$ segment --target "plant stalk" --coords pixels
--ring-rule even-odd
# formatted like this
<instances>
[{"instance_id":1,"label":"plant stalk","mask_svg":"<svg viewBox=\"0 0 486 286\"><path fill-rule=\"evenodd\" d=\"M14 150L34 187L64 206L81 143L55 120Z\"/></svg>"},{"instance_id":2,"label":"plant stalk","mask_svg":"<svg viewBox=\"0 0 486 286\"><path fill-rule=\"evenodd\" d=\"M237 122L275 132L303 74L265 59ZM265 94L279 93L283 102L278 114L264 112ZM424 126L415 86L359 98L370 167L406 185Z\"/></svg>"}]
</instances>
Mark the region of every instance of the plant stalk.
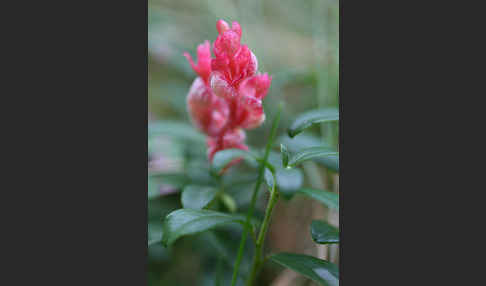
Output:
<instances>
[{"instance_id":1,"label":"plant stalk","mask_svg":"<svg viewBox=\"0 0 486 286\"><path fill-rule=\"evenodd\" d=\"M255 254L253 259L252 266L249 278L246 285L249 286L253 285L253 283L260 269L263 264L263 246L273 210L273 209L279 198L279 194L277 190L274 186L271 192L270 198L268 202L263 223L262 224L256 244L255 250Z\"/></svg>"},{"instance_id":2,"label":"plant stalk","mask_svg":"<svg viewBox=\"0 0 486 286\"><path fill-rule=\"evenodd\" d=\"M258 176L257 180L252 196L249 210L248 210L246 218L245 225L241 239L233 273L231 286L235 286L242 258L247 236L252 226L251 227L250 221L253 215L254 208L256 201L259 189L263 180L264 176L265 166L274 140L277 132L277 128L280 120L280 116L282 108L282 104L279 104L279 108L275 117L272 124L270 137L267 143L265 151L264 156L260 164Z\"/></svg>"}]
</instances>

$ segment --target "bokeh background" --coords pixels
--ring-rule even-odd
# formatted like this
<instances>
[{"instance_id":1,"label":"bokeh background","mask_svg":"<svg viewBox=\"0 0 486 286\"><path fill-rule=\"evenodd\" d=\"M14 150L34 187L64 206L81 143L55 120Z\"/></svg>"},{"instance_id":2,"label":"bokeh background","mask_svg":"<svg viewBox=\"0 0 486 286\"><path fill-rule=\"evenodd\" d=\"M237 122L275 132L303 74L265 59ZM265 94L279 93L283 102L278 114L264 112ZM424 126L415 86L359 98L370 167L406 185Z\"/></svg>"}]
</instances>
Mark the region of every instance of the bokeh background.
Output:
<instances>
[{"instance_id":1,"label":"bokeh background","mask_svg":"<svg viewBox=\"0 0 486 286\"><path fill-rule=\"evenodd\" d=\"M264 104L267 120L261 127L247 132L247 144L257 152L264 146L269 135L271 121L280 102L285 103L279 130L279 139L270 158L278 162L278 142L285 142L291 150L300 146L328 145L338 150L338 125L334 124L316 126L291 140L286 135L286 129L298 113L324 107L338 107L339 57L339 2L335 0L298 1L294 0L246 0L234 1L212 0L149 0L148 25L149 76L148 81L149 138L148 273L149 285L219 285L229 285L241 232L239 225L219 228L213 231L182 238L169 248L164 248L160 242L162 218L170 212L181 207L180 191L186 184L210 181L204 136L192 128L186 109L186 96L192 82L196 76L183 56L185 50L195 57L197 45L206 40L214 41L217 35L216 20L239 21L243 30L242 43L247 45L258 58L259 71L268 73L274 78ZM287 251L307 254L339 263L339 245L324 246L313 243L309 233L310 220L324 218L338 226L338 214L309 199L291 194L301 185L338 192L338 173L331 170L338 168L338 158L305 163L302 169L290 171L279 179L291 181L296 186L281 191L286 195L276 206L265 247L267 252ZM230 170L225 178L229 192L237 202L239 212L244 213L249 202L256 175L256 171L243 163ZM314 285L312 281L268 261L258 279L258 285ZM242 265L240 286L251 261L252 246L249 242ZM269 192L261 190L255 215L261 216Z\"/></svg>"}]
</instances>

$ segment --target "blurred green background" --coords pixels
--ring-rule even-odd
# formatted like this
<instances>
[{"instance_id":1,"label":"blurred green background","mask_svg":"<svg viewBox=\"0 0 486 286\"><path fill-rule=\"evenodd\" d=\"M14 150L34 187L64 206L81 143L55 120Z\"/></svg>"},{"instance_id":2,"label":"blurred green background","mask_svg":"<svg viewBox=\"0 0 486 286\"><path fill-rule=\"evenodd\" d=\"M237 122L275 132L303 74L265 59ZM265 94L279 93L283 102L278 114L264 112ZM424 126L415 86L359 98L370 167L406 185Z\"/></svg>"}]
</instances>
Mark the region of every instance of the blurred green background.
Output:
<instances>
[{"instance_id":1,"label":"blurred green background","mask_svg":"<svg viewBox=\"0 0 486 286\"><path fill-rule=\"evenodd\" d=\"M179 190L189 183L211 183L206 156L205 138L191 127L186 108L186 95L196 75L182 54L186 51L195 57L197 45L206 40L214 41L217 35L216 22L220 18L228 22L238 21L243 29L242 43L247 45L258 58L259 71L269 73L273 78L269 93L263 102L267 120L261 127L247 132L247 144L257 152L264 146L269 135L270 124L279 102L285 102L279 129L279 142L286 142L289 148L325 144L338 149L338 124L317 126L291 140L286 135L286 129L298 113L322 107L338 107L339 53L339 1L253 0L239 1L149 0L148 25L149 76L148 81L149 138L148 271L149 285L216 285L215 277L219 277L222 285L229 285L242 227L237 225L183 238L167 249L160 243L162 219L170 212L181 207ZM275 210L266 245L267 252L284 251L304 253L338 262L338 246L328 247L312 243L308 228L311 219L324 217L338 225L338 215L311 200L301 197L291 197L295 188L282 190L289 200L280 200ZM338 191L338 173L329 171L329 163L337 165L338 158L331 162L324 160L306 163L303 168L285 174L281 179L291 180L297 187L308 186ZM234 197L238 205L238 212L246 212L257 172L249 166L241 164L229 170L225 178L229 193ZM268 261L258 280L258 285L315 285L307 279ZM240 286L248 270L252 250L250 242L242 265ZM262 216L262 209L268 193L260 190L260 197L255 215ZM279 161L277 144L271 160ZM223 205L214 207L225 209Z\"/></svg>"}]
</instances>

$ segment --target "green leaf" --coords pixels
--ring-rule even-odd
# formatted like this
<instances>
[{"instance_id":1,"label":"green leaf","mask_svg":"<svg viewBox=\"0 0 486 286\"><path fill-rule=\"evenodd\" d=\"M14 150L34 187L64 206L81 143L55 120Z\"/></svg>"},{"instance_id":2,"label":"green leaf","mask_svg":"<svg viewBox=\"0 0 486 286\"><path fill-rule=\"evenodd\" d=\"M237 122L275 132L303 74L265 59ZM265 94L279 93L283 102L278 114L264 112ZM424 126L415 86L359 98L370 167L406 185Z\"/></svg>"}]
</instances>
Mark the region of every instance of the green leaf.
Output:
<instances>
[{"instance_id":1,"label":"green leaf","mask_svg":"<svg viewBox=\"0 0 486 286\"><path fill-rule=\"evenodd\" d=\"M297 117L288 130L289 137L293 137L295 136L313 124L320 123L335 121L339 121L339 113L338 109L334 108L327 108L323 109L313 110L302 114Z\"/></svg>"},{"instance_id":2,"label":"green leaf","mask_svg":"<svg viewBox=\"0 0 486 286\"><path fill-rule=\"evenodd\" d=\"M323 165L327 168L333 171L338 172L339 172L339 155L331 155L333 156L322 157L315 161Z\"/></svg>"},{"instance_id":3,"label":"green leaf","mask_svg":"<svg viewBox=\"0 0 486 286\"><path fill-rule=\"evenodd\" d=\"M229 163L235 159L241 158L243 159L252 165L257 166L257 161L255 157L250 152L239 149L226 149L220 151L215 154L213 160L212 164L212 168L216 173L220 173Z\"/></svg>"},{"instance_id":4,"label":"green leaf","mask_svg":"<svg viewBox=\"0 0 486 286\"><path fill-rule=\"evenodd\" d=\"M276 180L277 186L279 190L285 199L290 199L296 191L298 191L302 186L304 179L303 175L302 170L298 169L277 169L276 174Z\"/></svg>"},{"instance_id":5,"label":"green leaf","mask_svg":"<svg viewBox=\"0 0 486 286\"><path fill-rule=\"evenodd\" d=\"M195 209L201 209L205 207L213 200L217 193L218 189L213 187L207 186L190 185L185 187L182 193L181 198L181 202L184 208Z\"/></svg>"},{"instance_id":6,"label":"green leaf","mask_svg":"<svg viewBox=\"0 0 486 286\"><path fill-rule=\"evenodd\" d=\"M289 160L288 167L293 167L305 161L310 160L317 157L323 157L333 155L338 155L339 153L326 147L310 147L305 149L304 149L292 155L290 159Z\"/></svg>"},{"instance_id":7,"label":"green leaf","mask_svg":"<svg viewBox=\"0 0 486 286\"><path fill-rule=\"evenodd\" d=\"M324 221L318 220L313 220L311 224L311 235L313 240L317 243L322 244L326 244L339 243L339 229L329 224Z\"/></svg>"},{"instance_id":8,"label":"green leaf","mask_svg":"<svg viewBox=\"0 0 486 286\"><path fill-rule=\"evenodd\" d=\"M305 276L322 285L329 286L335 286L339 285L339 271L338 267L334 264L327 261L316 258L311 256L299 254L287 253L280 253L270 256L270 259Z\"/></svg>"},{"instance_id":9,"label":"green leaf","mask_svg":"<svg viewBox=\"0 0 486 286\"><path fill-rule=\"evenodd\" d=\"M288 165L289 158L289 154L286 146L282 144L279 146L281 147L282 161L282 165L285 167L289 166Z\"/></svg>"},{"instance_id":10,"label":"green leaf","mask_svg":"<svg viewBox=\"0 0 486 286\"><path fill-rule=\"evenodd\" d=\"M232 223L239 223L244 225L245 221L245 217L240 215L232 215L224 213L208 210L181 209L174 211L167 215L163 223L163 230L162 241L165 246L169 246L179 238L182 236L189 235L205 231L221 225Z\"/></svg>"},{"instance_id":11,"label":"green leaf","mask_svg":"<svg viewBox=\"0 0 486 286\"><path fill-rule=\"evenodd\" d=\"M303 171L297 168L290 169L282 167L282 159L281 153L276 152L272 151L268 158L268 165L274 166L274 174L276 186L284 199L290 199L296 191L302 187L303 181Z\"/></svg>"},{"instance_id":12,"label":"green leaf","mask_svg":"<svg viewBox=\"0 0 486 286\"><path fill-rule=\"evenodd\" d=\"M207 161L207 157L206 155L202 158L196 158L189 155L185 163L185 174L187 175L188 179L192 184L196 185L211 186L215 186L219 184L215 177L211 176L209 165ZM203 148L205 149L205 145Z\"/></svg>"},{"instance_id":13,"label":"green leaf","mask_svg":"<svg viewBox=\"0 0 486 286\"><path fill-rule=\"evenodd\" d=\"M160 121L149 123L148 128L148 132L149 136L167 136L190 141L203 144L206 144L206 139L204 135L200 133L192 126L186 123L173 121Z\"/></svg>"},{"instance_id":14,"label":"green leaf","mask_svg":"<svg viewBox=\"0 0 486 286\"><path fill-rule=\"evenodd\" d=\"M321 202L330 208L337 210L339 210L339 195L336 193L331 192L322 190L312 189L309 188L299 189L298 193L303 194Z\"/></svg>"},{"instance_id":15,"label":"green leaf","mask_svg":"<svg viewBox=\"0 0 486 286\"><path fill-rule=\"evenodd\" d=\"M305 148L321 146L330 148L329 144L323 141L319 138L315 136L307 134L302 134L297 137L291 138L287 136L282 136L279 138L279 142L287 147L289 152L297 152ZM316 157L311 160L325 167L330 170L335 172L339 172L339 155L331 155L333 156L320 157Z\"/></svg>"},{"instance_id":16,"label":"green leaf","mask_svg":"<svg viewBox=\"0 0 486 286\"><path fill-rule=\"evenodd\" d=\"M222 177L224 186L226 190L226 188L231 189L236 186L252 184L255 182L258 176L256 170L248 173L239 173L241 172L236 173L236 172L232 173L230 172L226 174Z\"/></svg>"}]
</instances>

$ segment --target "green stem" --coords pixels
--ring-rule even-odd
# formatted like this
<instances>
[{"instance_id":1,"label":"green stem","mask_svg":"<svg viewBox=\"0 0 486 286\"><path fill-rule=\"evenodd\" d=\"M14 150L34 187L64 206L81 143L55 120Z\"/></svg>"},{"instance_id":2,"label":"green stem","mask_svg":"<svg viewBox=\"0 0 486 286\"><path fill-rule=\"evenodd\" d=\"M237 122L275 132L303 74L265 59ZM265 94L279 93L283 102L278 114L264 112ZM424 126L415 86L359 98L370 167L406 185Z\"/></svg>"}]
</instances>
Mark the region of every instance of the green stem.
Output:
<instances>
[{"instance_id":1,"label":"green stem","mask_svg":"<svg viewBox=\"0 0 486 286\"><path fill-rule=\"evenodd\" d=\"M247 213L245 225L240 243L238 252L237 257L234 268L231 285L235 286L243 254L244 248L246 242L246 238L251 227L250 221L253 215L254 208L256 201L259 189L263 180L265 168L266 163L277 132L278 124L280 120L280 116L282 108L282 104L280 104L278 109L277 114L274 119L272 124L270 137L267 143L264 156L260 164L258 176L257 180L252 196L251 200L250 207Z\"/></svg>"},{"instance_id":2,"label":"green stem","mask_svg":"<svg viewBox=\"0 0 486 286\"><path fill-rule=\"evenodd\" d=\"M264 220L262 224L261 228L256 244L255 250L255 254L253 260L250 276L247 282L247 286L251 286L253 283L260 268L263 263L263 246L266 234L269 226L272 213L275 205L278 200L279 196L278 192L274 186L271 192L271 194L266 210Z\"/></svg>"}]
</instances>

